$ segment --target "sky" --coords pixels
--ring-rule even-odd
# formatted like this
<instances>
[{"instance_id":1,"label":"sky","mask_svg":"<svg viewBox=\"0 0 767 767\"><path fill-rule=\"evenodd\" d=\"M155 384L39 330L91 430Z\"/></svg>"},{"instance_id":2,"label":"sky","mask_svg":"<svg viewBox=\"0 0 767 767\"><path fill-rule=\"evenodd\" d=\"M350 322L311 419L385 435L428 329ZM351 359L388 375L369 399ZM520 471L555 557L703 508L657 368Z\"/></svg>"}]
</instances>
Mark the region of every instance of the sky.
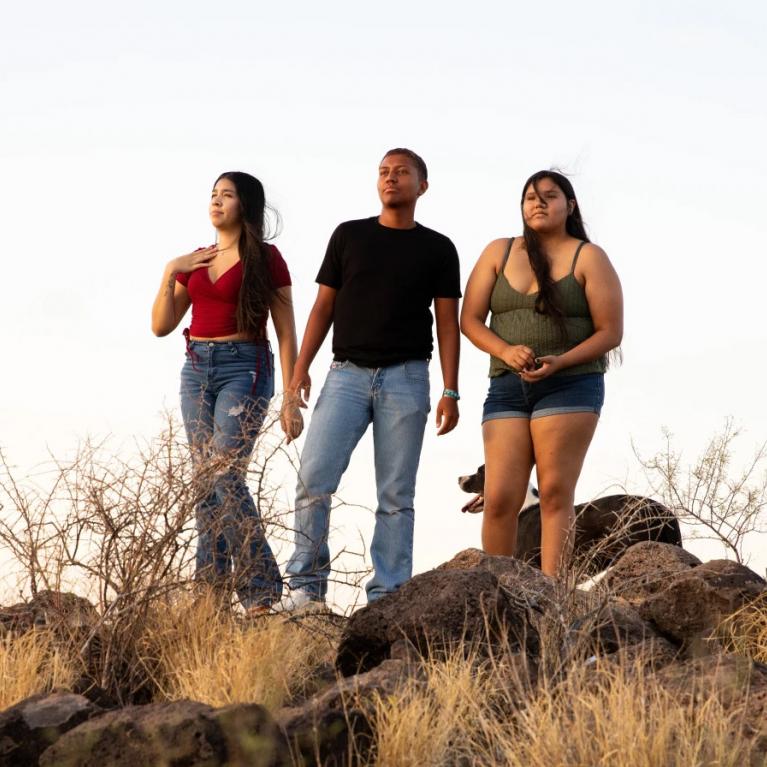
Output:
<instances>
[{"instance_id":1,"label":"sky","mask_svg":"<svg viewBox=\"0 0 767 767\"><path fill-rule=\"evenodd\" d=\"M130 4L49 1L15 4L4 9L0 37L0 223L6 253L0 319L6 330L0 421L0 448L22 476L53 456L69 456L86 436L109 437L120 448L158 433L164 408L175 409L184 344L179 332L160 340L149 333L149 310L167 260L214 241L206 211L210 186L221 171L239 169L258 175L283 222L276 242L292 271L299 338L316 291L314 279L330 233L340 221L377 214L376 167L386 148L407 145L423 156L429 166L430 190L418 203L417 220L450 236L460 253L463 283L487 241L520 232L519 200L522 182L536 169L556 167L571 175L591 239L607 250L622 280L626 301L624 364L606 374L606 405L576 493L578 502L618 491L645 492L648 483L635 456L661 451L666 428L686 461L692 461L729 417L743 429L734 458L742 463L766 440L764 291L765 287L767 84L767 10L762 2L635 2L462 3L446 2L206 3L139 0ZM426 570L479 541L480 519L459 513L465 499L454 480L482 463L480 416L487 385L487 357L463 339L460 424L452 434L438 438L428 426L416 495L415 571ZM374 489L371 437L365 436L342 483L341 496L354 506L334 513L336 550L350 538L370 538ZM331 358L328 340L312 366L315 398ZM763 574L767 563L764 545L749 542L750 565ZM437 361L431 367L434 404L442 387ZM693 540L688 547L706 558L720 553ZM285 504L292 503L292 479L286 478Z\"/></svg>"}]
</instances>

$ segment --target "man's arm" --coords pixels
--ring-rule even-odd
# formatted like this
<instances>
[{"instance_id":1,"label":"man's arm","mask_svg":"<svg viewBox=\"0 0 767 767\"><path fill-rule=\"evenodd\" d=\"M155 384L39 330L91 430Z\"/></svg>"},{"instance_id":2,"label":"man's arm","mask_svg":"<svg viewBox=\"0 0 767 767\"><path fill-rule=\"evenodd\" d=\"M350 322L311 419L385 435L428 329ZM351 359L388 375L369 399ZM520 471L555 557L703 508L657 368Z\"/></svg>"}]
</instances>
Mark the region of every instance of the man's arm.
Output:
<instances>
[{"instance_id":1,"label":"man's arm","mask_svg":"<svg viewBox=\"0 0 767 767\"><path fill-rule=\"evenodd\" d=\"M434 298L434 304L437 340L444 387L454 392L458 393L458 376L460 345L460 335L458 319L458 298ZM436 422L438 429L438 435L446 434L456 427L459 417L457 399L445 395L440 398L436 411Z\"/></svg>"},{"instance_id":2,"label":"man's arm","mask_svg":"<svg viewBox=\"0 0 767 767\"><path fill-rule=\"evenodd\" d=\"M336 289L320 284L317 297L310 313L302 341L300 351L294 367L292 378L288 387L289 392L298 398L300 406L306 407L310 396L311 380L309 373L309 368L332 325L335 301L337 293Z\"/></svg>"}]
</instances>

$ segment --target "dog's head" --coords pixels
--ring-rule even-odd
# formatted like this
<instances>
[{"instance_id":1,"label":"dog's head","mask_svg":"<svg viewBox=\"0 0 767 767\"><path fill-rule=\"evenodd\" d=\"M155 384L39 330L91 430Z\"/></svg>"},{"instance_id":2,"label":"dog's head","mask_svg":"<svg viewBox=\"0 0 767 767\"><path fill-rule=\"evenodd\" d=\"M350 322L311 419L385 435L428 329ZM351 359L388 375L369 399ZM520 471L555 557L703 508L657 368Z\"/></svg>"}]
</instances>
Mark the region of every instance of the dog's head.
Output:
<instances>
[{"instance_id":1,"label":"dog's head","mask_svg":"<svg viewBox=\"0 0 767 767\"><path fill-rule=\"evenodd\" d=\"M458 481L459 487L465 492L469 493L482 494L484 491L485 471L485 467L483 463L474 474L459 476Z\"/></svg>"},{"instance_id":2,"label":"dog's head","mask_svg":"<svg viewBox=\"0 0 767 767\"><path fill-rule=\"evenodd\" d=\"M464 492L473 493L477 496L462 507L462 512L481 513L484 509L483 497L484 493L485 465L480 465L474 474L459 476L458 481L460 487ZM531 484L528 484L527 492L521 509L525 509L538 503L539 499L538 489Z\"/></svg>"}]
</instances>

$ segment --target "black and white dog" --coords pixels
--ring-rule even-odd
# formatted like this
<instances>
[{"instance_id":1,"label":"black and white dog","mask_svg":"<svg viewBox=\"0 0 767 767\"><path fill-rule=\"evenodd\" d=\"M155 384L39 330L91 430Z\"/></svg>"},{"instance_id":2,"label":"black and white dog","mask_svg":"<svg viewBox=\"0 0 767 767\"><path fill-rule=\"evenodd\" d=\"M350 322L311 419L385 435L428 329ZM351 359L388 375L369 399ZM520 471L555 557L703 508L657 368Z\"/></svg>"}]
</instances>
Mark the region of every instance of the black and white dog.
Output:
<instances>
[{"instance_id":1,"label":"black and white dog","mask_svg":"<svg viewBox=\"0 0 767 767\"><path fill-rule=\"evenodd\" d=\"M652 498L620 494L603 497L575 507L576 525L573 556L583 561L587 572L592 575L605 569L630 546L638 542L650 540L681 546L681 534L678 520L672 511ZM540 567L540 547L541 527L537 488L530 484L525 501L519 513L515 556ZM473 474L459 477L459 485L464 492L475 493L475 497L461 508L463 512L478 513L484 510L484 464Z\"/></svg>"}]
</instances>

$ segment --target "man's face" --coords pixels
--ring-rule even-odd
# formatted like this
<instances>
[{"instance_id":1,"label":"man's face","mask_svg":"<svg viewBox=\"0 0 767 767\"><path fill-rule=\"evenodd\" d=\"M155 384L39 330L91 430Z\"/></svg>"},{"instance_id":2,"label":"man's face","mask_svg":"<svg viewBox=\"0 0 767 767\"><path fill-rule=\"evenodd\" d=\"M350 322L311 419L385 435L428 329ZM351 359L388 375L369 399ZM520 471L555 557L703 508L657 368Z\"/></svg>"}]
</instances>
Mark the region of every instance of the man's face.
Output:
<instances>
[{"instance_id":1,"label":"man's face","mask_svg":"<svg viewBox=\"0 0 767 767\"><path fill-rule=\"evenodd\" d=\"M426 191L428 184L425 180L420 179L416 165L411 158L403 154L391 154L384 157L380 165L377 186L379 197L384 207L395 208L414 206L418 197Z\"/></svg>"}]
</instances>

